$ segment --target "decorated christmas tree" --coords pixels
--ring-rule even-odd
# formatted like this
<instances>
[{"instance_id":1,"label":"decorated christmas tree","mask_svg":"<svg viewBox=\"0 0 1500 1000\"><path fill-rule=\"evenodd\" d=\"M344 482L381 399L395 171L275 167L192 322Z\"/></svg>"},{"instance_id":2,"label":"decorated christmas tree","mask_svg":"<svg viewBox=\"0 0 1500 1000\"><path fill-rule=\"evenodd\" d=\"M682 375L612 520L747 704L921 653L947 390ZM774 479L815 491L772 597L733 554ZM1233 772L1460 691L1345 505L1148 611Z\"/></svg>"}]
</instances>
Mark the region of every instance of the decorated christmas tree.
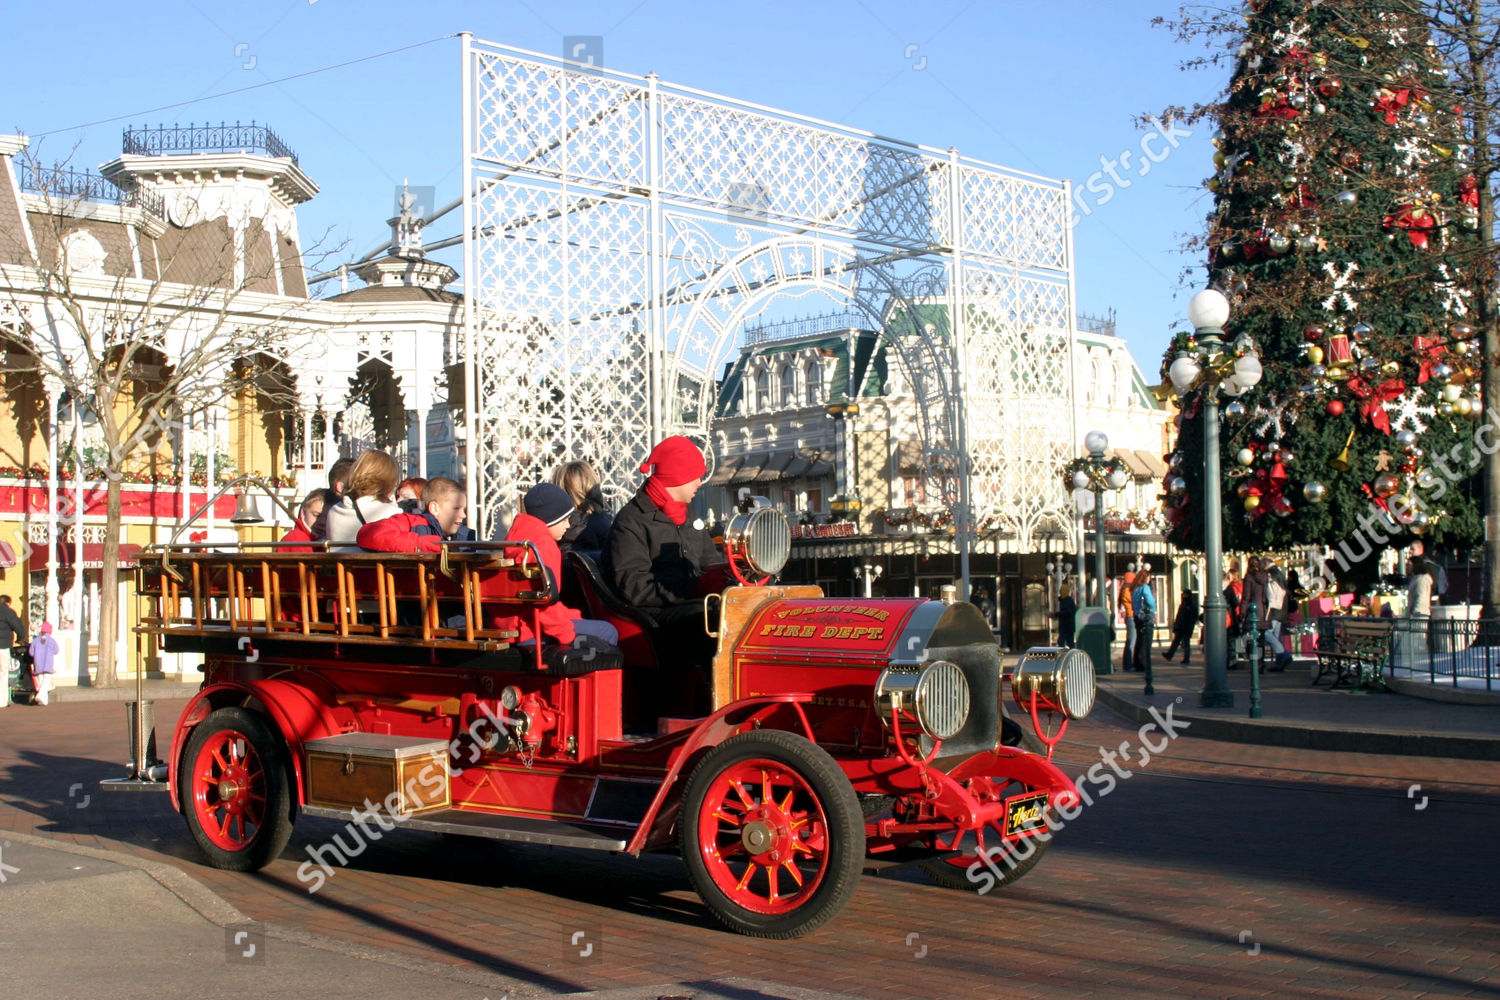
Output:
<instances>
[{"instance_id":1,"label":"decorated christmas tree","mask_svg":"<svg viewBox=\"0 0 1500 1000\"><path fill-rule=\"evenodd\" d=\"M1266 551L1302 544L1341 545L1350 563L1363 561L1366 541L1376 550L1420 536L1444 545L1468 544L1480 536L1480 495L1472 487L1474 430L1478 427L1480 356L1467 316L1478 204L1461 137L1463 123L1447 86L1448 75L1411 5L1402 2L1308 3L1303 0L1253 0L1233 26L1221 20L1207 28L1231 36L1235 69L1223 100L1196 113L1217 120L1213 207L1205 243L1210 284L1228 295L1233 310L1224 337L1230 354L1253 348L1265 367L1260 385L1225 405L1221 463L1225 549ZM1172 543L1199 550L1203 546L1201 391L1184 395L1178 451L1170 459L1165 509ZM1184 332L1169 347L1162 369L1198 345Z\"/></svg>"}]
</instances>

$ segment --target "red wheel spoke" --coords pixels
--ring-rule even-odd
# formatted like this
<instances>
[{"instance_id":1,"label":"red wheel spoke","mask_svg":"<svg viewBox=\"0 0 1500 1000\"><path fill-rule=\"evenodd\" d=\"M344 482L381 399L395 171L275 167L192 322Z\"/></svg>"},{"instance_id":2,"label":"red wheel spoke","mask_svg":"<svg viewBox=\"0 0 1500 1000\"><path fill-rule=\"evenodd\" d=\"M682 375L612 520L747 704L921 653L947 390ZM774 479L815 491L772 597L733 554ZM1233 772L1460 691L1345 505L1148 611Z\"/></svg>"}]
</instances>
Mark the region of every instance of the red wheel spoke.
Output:
<instances>
[{"instance_id":1,"label":"red wheel spoke","mask_svg":"<svg viewBox=\"0 0 1500 1000\"><path fill-rule=\"evenodd\" d=\"M736 891L743 893L757 870L758 866L753 863L750 863L736 885Z\"/></svg>"},{"instance_id":2,"label":"red wheel spoke","mask_svg":"<svg viewBox=\"0 0 1500 1000\"><path fill-rule=\"evenodd\" d=\"M721 808L713 813L714 817L732 826L736 827L740 826L740 819L736 817L732 816L725 812Z\"/></svg>"},{"instance_id":3,"label":"red wheel spoke","mask_svg":"<svg viewBox=\"0 0 1500 1000\"><path fill-rule=\"evenodd\" d=\"M797 789L793 787L788 789L787 794L783 802L779 803L778 807L783 813L791 813L791 806Z\"/></svg>"},{"instance_id":4,"label":"red wheel spoke","mask_svg":"<svg viewBox=\"0 0 1500 1000\"><path fill-rule=\"evenodd\" d=\"M745 853L745 849L743 845L740 841L736 840L713 849L714 853L721 859L726 859L739 856Z\"/></svg>"},{"instance_id":5,"label":"red wheel spoke","mask_svg":"<svg viewBox=\"0 0 1500 1000\"><path fill-rule=\"evenodd\" d=\"M781 867L786 870L799 889L803 886L803 878L801 873L793 861L790 859L782 863Z\"/></svg>"},{"instance_id":6,"label":"red wheel spoke","mask_svg":"<svg viewBox=\"0 0 1500 1000\"><path fill-rule=\"evenodd\" d=\"M745 809L748 810L755 808L755 802L751 799L742 782L738 780L732 780L731 783L738 795Z\"/></svg>"}]
</instances>

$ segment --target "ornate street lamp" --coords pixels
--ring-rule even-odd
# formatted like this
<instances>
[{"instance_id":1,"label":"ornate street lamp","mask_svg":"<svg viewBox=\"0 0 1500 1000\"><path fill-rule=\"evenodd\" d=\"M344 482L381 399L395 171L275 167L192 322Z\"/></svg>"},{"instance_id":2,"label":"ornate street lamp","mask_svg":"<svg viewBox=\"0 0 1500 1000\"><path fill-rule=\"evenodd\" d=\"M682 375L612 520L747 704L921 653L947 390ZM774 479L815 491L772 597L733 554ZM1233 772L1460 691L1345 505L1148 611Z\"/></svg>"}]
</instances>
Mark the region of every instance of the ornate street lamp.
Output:
<instances>
[{"instance_id":1,"label":"ornate street lamp","mask_svg":"<svg viewBox=\"0 0 1500 1000\"><path fill-rule=\"evenodd\" d=\"M1076 490L1092 490L1095 495L1095 536L1094 605L1107 609L1109 605L1105 585L1104 492L1121 490L1129 482L1129 475L1122 461L1117 458L1110 459L1105 457L1109 442L1106 434L1099 430L1092 430L1085 436L1084 445L1089 457L1072 462L1071 486ZM1112 673L1112 661L1106 656L1103 663L1095 663L1096 673Z\"/></svg>"},{"instance_id":2,"label":"ornate street lamp","mask_svg":"<svg viewBox=\"0 0 1500 1000\"><path fill-rule=\"evenodd\" d=\"M1228 684L1227 663L1226 605L1223 594L1222 507L1220 486L1219 395L1240 396L1255 386L1262 377L1262 365L1249 339L1243 336L1228 353L1224 350L1223 327L1230 315L1229 302L1218 290L1210 289L1197 293L1188 305L1188 319L1194 327L1198 351L1181 353L1169 367L1169 376L1180 397L1199 391L1203 400L1204 451L1204 479L1203 498L1205 563L1207 572L1204 607L1205 625L1205 685L1200 694L1200 707L1233 707L1234 699Z\"/></svg>"}]
</instances>

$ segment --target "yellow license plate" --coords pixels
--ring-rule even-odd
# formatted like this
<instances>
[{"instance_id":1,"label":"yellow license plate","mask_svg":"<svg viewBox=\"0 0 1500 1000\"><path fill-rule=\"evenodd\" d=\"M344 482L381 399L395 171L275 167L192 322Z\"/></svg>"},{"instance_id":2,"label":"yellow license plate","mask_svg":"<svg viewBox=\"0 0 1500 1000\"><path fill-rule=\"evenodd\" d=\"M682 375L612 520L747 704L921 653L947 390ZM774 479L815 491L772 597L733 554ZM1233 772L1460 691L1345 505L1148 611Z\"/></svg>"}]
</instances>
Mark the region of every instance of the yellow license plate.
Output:
<instances>
[{"instance_id":1,"label":"yellow license plate","mask_svg":"<svg viewBox=\"0 0 1500 1000\"><path fill-rule=\"evenodd\" d=\"M1045 809L1048 797L1047 793L1036 793L1017 797L1007 800L1005 834L1009 836L1026 831L1039 829L1045 826L1047 821Z\"/></svg>"}]
</instances>

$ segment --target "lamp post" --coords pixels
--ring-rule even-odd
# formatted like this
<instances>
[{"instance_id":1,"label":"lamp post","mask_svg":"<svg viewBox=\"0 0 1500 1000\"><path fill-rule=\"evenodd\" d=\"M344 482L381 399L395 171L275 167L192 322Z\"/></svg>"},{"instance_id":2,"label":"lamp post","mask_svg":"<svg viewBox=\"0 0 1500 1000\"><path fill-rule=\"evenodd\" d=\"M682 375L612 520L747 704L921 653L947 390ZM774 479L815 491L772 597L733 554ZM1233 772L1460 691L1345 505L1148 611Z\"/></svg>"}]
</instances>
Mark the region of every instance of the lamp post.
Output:
<instances>
[{"instance_id":1,"label":"lamp post","mask_svg":"<svg viewBox=\"0 0 1500 1000\"><path fill-rule=\"evenodd\" d=\"M827 417L840 421L843 425L845 445L850 461L850 473L845 478L846 491L834 497L830 504L830 512L856 520L862 506L859 487L858 431L849 422L857 417L860 411L859 403L842 398L826 406Z\"/></svg>"},{"instance_id":2,"label":"lamp post","mask_svg":"<svg viewBox=\"0 0 1500 1000\"><path fill-rule=\"evenodd\" d=\"M1169 367L1169 376L1180 397L1199 391L1203 402L1204 449L1204 485L1203 489L1204 543L1206 570L1204 611L1205 621L1205 685L1200 694L1200 707L1233 707L1234 698L1228 684L1227 665L1226 603L1223 596L1222 507L1220 483L1219 392L1232 396L1241 395L1259 383L1263 368L1248 338L1241 338L1231 354L1224 351L1223 328L1230 315L1229 302L1218 290L1210 289L1197 293L1189 303L1188 317L1195 330L1198 352L1180 354Z\"/></svg>"},{"instance_id":3,"label":"lamp post","mask_svg":"<svg viewBox=\"0 0 1500 1000\"><path fill-rule=\"evenodd\" d=\"M1088 456L1075 462L1071 485L1075 490L1093 490L1095 503L1095 520L1094 605L1107 610L1109 606L1105 583L1107 578L1105 562L1104 509L1104 491L1122 489L1130 479L1122 461L1104 457L1109 443L1106 433L1092 429L1085 437L1084 446ZM1104 674L1113 673L1112 662L1106 646L1102 662L1096 659L1095 666L1096 673Z\"/></svg>"}]
</instances>

